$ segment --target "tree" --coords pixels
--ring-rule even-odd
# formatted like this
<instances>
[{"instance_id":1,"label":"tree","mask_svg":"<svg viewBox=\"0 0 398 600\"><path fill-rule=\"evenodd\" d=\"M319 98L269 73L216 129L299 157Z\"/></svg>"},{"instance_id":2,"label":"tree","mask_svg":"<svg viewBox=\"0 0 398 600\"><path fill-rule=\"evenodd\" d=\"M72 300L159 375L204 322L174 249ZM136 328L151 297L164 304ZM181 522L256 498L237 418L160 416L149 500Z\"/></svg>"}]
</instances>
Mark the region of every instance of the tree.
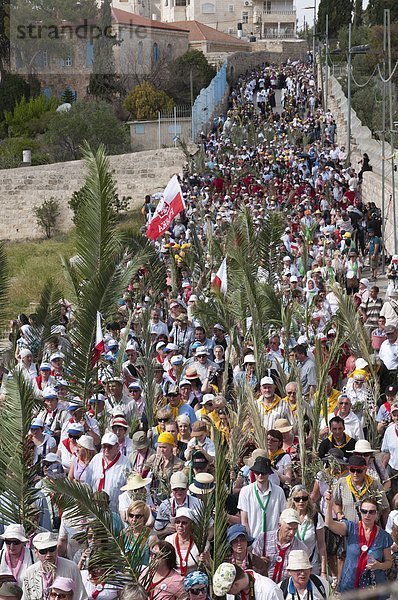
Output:
<instances>
[{"instance_id":1,"label":"tree","mask_svg":"<svg viewBox=\"0 0 398 600\"><path fill-rule=\"evenodd\" d=\"M398 4L396 0L369 0L369 2L366 10L366 14L369 25L383 25L384 19L384 9L390 9L390 14L391 22L398 21Z\"/></svg>"},{"instance_id":2,"label":"tree","mask_svg":"<svg viewBox=\"0 0 398 600\"><path fill-rule=\"evenodd\" d=\"M35 135L37 133L43 133L46 129L51 115L54 114L59 102L56 98L46 98L43 94L27 101L24 95L21 99L15 106L13 112L4 111L4 119L10 130L13 136Z\"/></svg>"},{"instance_id":3,"label":"tree","mask_svg":"<svg viewBox=\"0 0 398 600\"><path fill-rule=\"evenodd\" d=\"M0 0L0 76L3 76L4 72L5 65L9 62L9 15L10 4L9 0Z\"/></svg>"},{"instance_id":4,"label":"tree","mask_svg":"<svg viewBox=\"0 0 398 600\"><path fill-rule=\"evenodd\" d=\"M112 28L111 4L110 0L104 0L101 9L101 18L100 23L101 35L95 40L94 47L93 71L90 77L89 89L91 95L104 100L110 101L116 93L120 91L120 83L118 78L115 73L114 52L114 46L119 45L115 35L111 33Z\"/></svg>"},{"instance_id":5,"label":"tree","mask_svg":"<svg viewBox=\"0 0 398 600\"><path fill-rule=\"evenodd\" d=\"M174 99L177 104L191 104L191 79L192 81L192 95L194 100L202 88L206 88L216 73L215 68L209 64L206 58L202 52L198 50L189 50L175 60L170 70L171 76L165 84L164 88L169 95Z\"/></svg>"},{"instance_id":6,"label":"tree","mask_svg":"<svg viewBox=\"0 0 398 600\"><path fill-rule=\"evenodd\" d=\"M47 238L50 239L51 238L55 228L57 219L60 214L59 206L59 202L53 198L49 200L45 200L41 206L35 207L33 211L35 215L37 224L44 232Z\"/></svg>"},{"instance_id":7,"label":"tree","mask_svg":"<svg viewBox=\"0 0 398 600\"><path fill-rule=\"evenodd\" d=\"M7 73L3 78L0 87L0 122L3 121L5 111L12 111L17 102L21 100L22 97L29 98L30 96L30 84L22 77L20 75Z\"/></svg>"},{"instance_id":8,"label":"tree","mask_svg":"<svg viewBox=\"0 0 398 600\"><path fill-rule=\"evenodd\" d=\"M174 101L163 90L158 90L151 84L147 81L143 81L140 85L134 86L124 101L123 105L126 110L130 111L133 118L141 120L157 118L158 112L164 110L171 110L174 105Z\"/></svg>"},{"instance_id":9,"label":"tree","mask_svg":"<svg viewBox=\"0 0 398 600\"><path fill-rule=\"evenodd\" d=\"M99 100L90 100L88 101L79 101L73 104L70 112L56 113L52 118L45 136L45 140L49 147L50 155L54 161L72 160L81 158L82 154L81 147L85 139L95 151L102 143L109 154L119 154L129 150L129 136L126 128L116 117L111 107L107 102Z\"/></svg>"},{"instance_id":10,"label":"tree","mask_svg":"<svg viewBox=\"0 0 398 600\"><path fill-rule=\"evenodd\" d=\"M329 19L329 38L336 39L339 30L343 27L347 27L351 20L353 9L353 0L321 0L319 7L317 18L317 28L318 32L324 32L326 28L326 16L328 13Z\"/></svg>"}]
</instances>

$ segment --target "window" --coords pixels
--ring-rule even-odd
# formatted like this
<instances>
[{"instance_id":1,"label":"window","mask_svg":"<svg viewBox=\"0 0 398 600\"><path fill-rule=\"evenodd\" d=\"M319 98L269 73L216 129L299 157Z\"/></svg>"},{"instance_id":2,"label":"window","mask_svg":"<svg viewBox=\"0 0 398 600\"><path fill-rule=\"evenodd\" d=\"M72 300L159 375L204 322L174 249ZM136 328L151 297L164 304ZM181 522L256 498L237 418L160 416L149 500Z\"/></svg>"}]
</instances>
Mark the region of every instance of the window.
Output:
<instances>
[{"instance_id":1,"label":"window","mask_svg":"<svg viewBox=\"0 0 398 600\"><path fill-rule=\"evenodd\" d=\"M212 14L216 12L215 9L215 5L212 3L204 3L202 6L202 13L205 14Z\"/></svg>"},{"instance_id":2,"label":"window","mask_svg":"<svg viewBox=\"0 0 398 600\"><path fill-rule=\"evenodd\" d=\"M228 12L230 12L230 13L234 12L234 5L229 5L228 8Z\"/></svg>"},{"instance_id":3,"label":"window","mask_svg":"<svg viewBox=\"0 0 398 600\"><path fill-rule=\"evenodd\" d=\"M93 53L94 45L93 40L89 40L86 44L86 67L91 67L93 64Z\"/></svg>"},{"instance_id":4,"label":"window","mask_svg":"<svg viewBox=\"0 0 398 600\"><path fill-rule=\"evenodd\" d=\"M165 7L168 7L168 0L165 0Z\"/></svg>"},{"instance_id":5,"label":"window","mask_svg":"<svg viewBox=\"0 0 398 600\"><path fill-rule=\"evenodd\" d=\"M242 13L242 24L248 24L248 20L249 16L247 11L243 12Z\"/></svg>"},{"instance_id":6,"label":"window","mask_svg":"<svg viewBox=\"0 0 398 600\"><path fill-rule=\"evenodd\" d=\"M145 133L145 126L142 124L135 124L135 133L141 135Z\"/></svg>"},{"instance_id":7,"label":"window","mask_svg":"<svg viewBox=\"0 0 398 600\"><path fill-rule=\"evenodd\" d=\"M70 56L68 56L65 61L65 66L67 67L71 67L72 65L72 57Z\"/></svg>"},{"instance_id":8,"label":"window","mask_svg":"<svg viewBox=\"0 0 398 600\"><path fill-rule=\"evenodd\" d=\"M153 46L153 62L156 63L159 61L160 53L160 51L157 43L154 43Z\"/></svg>"},{"instance_id":9,"label":"window","mask_svg":"<svg viewBox=\"0 0 398 600\"><path fill-rule=\"evenodd\" d=\"M186 0L176 0L175 2L175 6L184 7L186 6Z\"/></svg>"},{"instance_id":10,"label":"window","mask_svg":"<svg viewBox=\"0 0 398 600\"><path fill-rule=\"evenodd\" d=\"M138 66L143 64L143 43L141 40L138 44L137 59Z\"/></svg>"},{"instance_id":11,"label":"window","mask_svg":"<svg viewBox=\"0 0 398 600\"><path fill-rule=\"evenodd\" d=\"M263 4L263 8L266 13L271 13L272 8L271 5L271 0L264 0Z\"/></svg>"},{"instance_id":12,"label":"window","mask_svg":"<svg viewBox=\"0 0 398 600\"><path fill-rule=\"evenodd\" d=\"M167 62L172 62L173 58L172 45L168 43L166 51L166 56Z\"/></svg>"}]
</instances>

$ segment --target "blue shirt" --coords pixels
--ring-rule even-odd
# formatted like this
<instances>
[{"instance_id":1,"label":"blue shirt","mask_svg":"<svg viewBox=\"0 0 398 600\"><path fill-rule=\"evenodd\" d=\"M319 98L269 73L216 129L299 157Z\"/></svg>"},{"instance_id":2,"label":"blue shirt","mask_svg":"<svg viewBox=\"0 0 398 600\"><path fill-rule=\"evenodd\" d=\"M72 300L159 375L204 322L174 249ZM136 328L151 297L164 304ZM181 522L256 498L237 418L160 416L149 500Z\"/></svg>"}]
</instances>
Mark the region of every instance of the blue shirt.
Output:
<instances>
[{"instance_id":1,"label":"blue shirt","mask_svg":"<svg viewBox=\"0 0 398 600\"><path fill-rule=\"evenodd\" d=\"M343 520L347 527L347 546L346 557L340 582L338 588L340 592L346 592L354 589L357 567L360 554L359 538L358 533L358 524L351 521ZM384 549L391 547L393 541L390 535L380 528L371 547L368 552L368 556L372 556L376 560L380 562L384 561L383 553ZM374 574L376 584L384 584L387 580L387 576L385 571L379 570L375 570L370 573ZM369 575L370 571L365 569L361 577L360 583L360 587L366 587L371 585ZM387 598L389 594L386 596L379 596L379 598Z\"/></svg>"}]
</instances>

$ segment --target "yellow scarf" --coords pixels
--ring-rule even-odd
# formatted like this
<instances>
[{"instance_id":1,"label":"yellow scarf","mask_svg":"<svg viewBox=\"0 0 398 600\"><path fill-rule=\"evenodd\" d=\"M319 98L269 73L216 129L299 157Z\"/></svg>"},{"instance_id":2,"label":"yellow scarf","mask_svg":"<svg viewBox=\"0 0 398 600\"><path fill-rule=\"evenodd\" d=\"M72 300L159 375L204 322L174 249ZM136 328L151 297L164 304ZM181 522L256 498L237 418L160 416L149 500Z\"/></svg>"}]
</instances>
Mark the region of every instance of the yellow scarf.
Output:
<instances>
[{"instance_id":1,"label":"yellow scarf","mask_svg":"<svg viewBox=\"0 0 398 600\"><path fill-rule=\"evenodd\" d=\"M177 407L172 407L169 403L168 407L171 412L173 416L173 418L175 421L179 413L179 409L182 405L183 403L181 400L179 404Z\"/></svg>"},{"instance_id":2,"label":"yellow scarf","mask_svg":"<svg viewBox=\"0 0 398 600\"><path fill-rule=\"evenodd\" d=\"M351 439L351 437L347 434L345 432L345 440L346 440L343 444L339 445L336 444L335 440L333 440L333 436L331 433L328 437L329 441L333 443L335 448L340 448L338 449L345 447L347 444Z\"/></svg>"},{"instance_id":3,"label":"yellow scarf","mask_svg":"<svg viewBox=\"0 0 398 600\"><path fill-rule=\"evenodd\" d=\"M330 394L328 398L327 397L328 407L328 414L332 413L336 408L338 400L338 398L341 393L339 390L332 389Z\"/></svg>"},{"instance_id":4,"label":"yellow scarf","mask_svg":"<svg viewBox=\"0 0 398 600\"><path fill-rule=\"evenodd\" d=\"M368 475L365 475L365 482L363 486L359 491L355 488L354 487L352 483L352 477L353 476L349 475L346 477L347 485L348 487L351 492L358 500L362 498L368 491L373 482L374 481L372 477Z\"/></svg>"},{"instance_id":5,"label":"yellow scarf","mask_svg":"<svg viewBox=\"0 0 398 600\"><path fill-rule=\"evenodd\" d=\"M155 431L158 437L162 432L162 431L160 427L160 425L158 425L155 427Z\"/></svg>"},{"instance_id":6,"label":"yellow scarf","mask_svg":"<svg viewBox=\"0 0 398 600\"><path fill-rule=\"evenodd\" d=\"M272 465L275 469L275 464L274 462L277 457L286 453L285 452L282 448L273 453L269 452L268 455Z\"/></svg>"},{"instance_id":7,"label":"yellow scarf","mask_svg":"<svg viewBox=\"0 0 398 600\"><path fill-rule=\"evenodd\" d=\"M294 404L290 403L287 396L286 395L283 399L283 401L285 401L288 407L291 411L293 414L297 409L297 402Z\"/></svg>"},{"instance_id":8,"label":"yellow scarf","mask_svg":"<svg viewBox=\"0 0 398 600\"><path fill-rule=\"evenodd\" d=\"M275 395L275 399L272 403L271 405L267 405L265 402L261 402L261 405L265 413L267 413L273 410L279 403L281 399L279 396Z\"/></svg>"},{"instance_id":9,"label":"yellow scarf","mask_svg":"<svg viewBox=\"0 0 398 600\"><path fill-rule=\"evenodd\" d=\"M348 376L348 378L352 378L357 374L362 375L360 376L364 377L365 381L368 381L369 379L369 375L370 375L366 370L360 369L355 369L355 370L351 372Z\"/></svg>"}]
</instances>

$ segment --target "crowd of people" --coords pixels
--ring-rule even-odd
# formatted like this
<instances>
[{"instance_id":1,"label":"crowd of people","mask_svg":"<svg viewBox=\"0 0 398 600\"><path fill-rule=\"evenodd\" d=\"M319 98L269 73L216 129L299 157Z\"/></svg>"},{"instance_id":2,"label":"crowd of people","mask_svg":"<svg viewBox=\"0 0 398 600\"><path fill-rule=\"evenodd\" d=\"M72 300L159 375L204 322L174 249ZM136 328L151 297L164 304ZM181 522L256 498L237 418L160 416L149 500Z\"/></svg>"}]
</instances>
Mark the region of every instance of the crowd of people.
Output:
<instances>
[{"instance_id":1,"label":"crowd of people","mask_svg":"<svg viewBox=\"0 0 398 600\"><path fill-rule=\"evenodd\" d=\"M141 295L138 281L132 281L104 329L104 348L89 399L70 395L74 352L69 333L74 327L74 304L62 300L59 321L40 349L35 315L20 314L14 325L16 370L28 382L38 402L26 441L26 459L36 470L37 528L27 531L23 523L2 523L0 562L0 598L49 599L206 600L214 596L246 600L327 599L335 588L345 592L395 581L398 561L398 286L398 256L392 256L388 271L390 283L384 299L377 285L383 243L381 218L375 203L362 204L360 175L348 164L344 146L338 144L336 123L330 111L324 111L310 66L293 61L283 66L261 66L239 78L231 92L227 114L214 120L210 133L201 135L202 172L187 172L180 178L186 206L154 246L167 273L161 296ZM256 322L254 314L248 316L247 334L228 331L222 313L206 327L195 308L211 300L211 254L216 244L222 249L231 228L245 207L256 237L276 213L283 221L283 231L273 250L277 272L271 274L259 256L257 284L271 287L282 310L292 309L292 329ZM112 516L112 530L126 553L140 556L140 579L120 588L109 565L93 560L102 551L93 522L81 519L77 502L74 511L61 511L52 483L66 479L93 492L92 499ZM353 307L369 351L364 357L346 338L330 362L328 358L338 333L342 297ZM224 539L217 539L217 514L210 515L204 538L196 533L218 484L226 487ZM185 260L196 244L203 249L207 270L201 272L195 261ZM255 349L250 328L266 328L268 344ZM150 356L154 395L148 399L143 356ZM217 451L230 459L225 482L218 481ZM237 435L238 411L250 396L253 402ZM320 382L319 349L328 370L323 386ZM143 211L148 225L155 209L148 197ZM212 562L220 546L227 548L220 565ZM374 595L387 599L389 592L382 586ZM146 313L150 342L141 327ZM3 376L3 392L7 398L7 375ZM262 444L255 430L264 432Z\"/></svg>"}]
</instances>

